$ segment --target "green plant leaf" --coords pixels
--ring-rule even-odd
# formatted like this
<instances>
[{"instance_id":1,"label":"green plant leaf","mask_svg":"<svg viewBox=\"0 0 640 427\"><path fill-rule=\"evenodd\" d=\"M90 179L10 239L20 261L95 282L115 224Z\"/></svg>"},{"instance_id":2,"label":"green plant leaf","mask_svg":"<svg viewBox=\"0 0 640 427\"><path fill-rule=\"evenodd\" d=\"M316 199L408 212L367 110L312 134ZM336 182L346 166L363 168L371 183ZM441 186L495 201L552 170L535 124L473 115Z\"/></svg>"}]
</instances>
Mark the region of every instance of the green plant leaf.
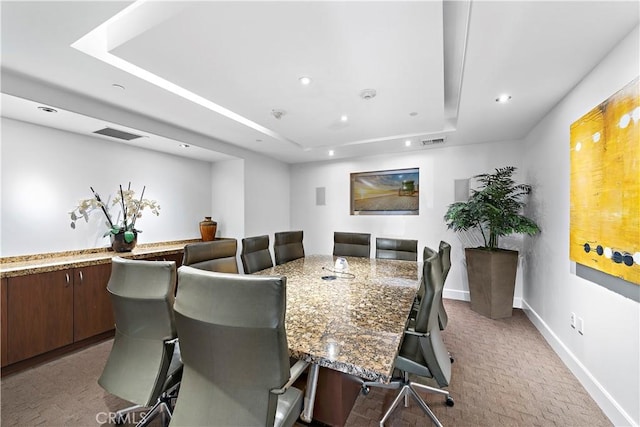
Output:
<instances>
[{"instance_id":1,"label":"green plant leaf","mask_svg":"<svg viewBox=\"0 0 640 427\"><path fill-rule=\"evenodd\" d=\"M130 231L125 231L124 234L124 238L125 242L130 243L135 239L135 235L134 232Z\"/></svg>"}]
</instances>

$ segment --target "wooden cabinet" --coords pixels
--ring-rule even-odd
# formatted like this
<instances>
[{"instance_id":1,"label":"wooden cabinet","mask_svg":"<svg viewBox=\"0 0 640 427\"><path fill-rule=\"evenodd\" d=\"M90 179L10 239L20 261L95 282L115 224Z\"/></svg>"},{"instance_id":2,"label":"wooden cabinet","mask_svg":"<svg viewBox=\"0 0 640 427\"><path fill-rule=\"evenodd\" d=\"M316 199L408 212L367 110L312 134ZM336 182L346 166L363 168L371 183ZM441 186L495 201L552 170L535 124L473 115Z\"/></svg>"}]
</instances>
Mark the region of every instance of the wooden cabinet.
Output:
<instances>
[{"instance_id":1,"label":"wooden cabinet","mask_svg":"<svg viewBox=\"0 0 640 427\"><path fill-rule=\"evenodd\" d=\"M74 269L74 290L73 313L74 325L73 340L76 342L96 335L114 329L114 319L112 305L107 286L111 271L111 263Z\"/></svg>"},{"instance_id":2,"label":"wooden cabinet","mask_svg":"<svg viewBox=\"0 0 640 427\"><path fill-rule=\"evenodd\" d=\"M9 278L7 284L7 301L8 305L7 316L8 333L7 338L8 364L12 363L73 343L73 269L64 270Z\"/></svg>"},{"instance_id":3,"label":"wooden cabinet","mask_svg":"<svg viewBox=\"0 0 640 427\"><path fill-rule=\"evenodd\" d=\"M3 279L7 281L7 310L3 307L3 332L5 321L4 317L6 311L7 339L6 346L3 345L2 358L7 358L6 363L10 364L68 345L113 329L114 323L111 302L106 288L110 273L110 263L92 266L45 273L34 274Z\"/></svg>"},{"instance_id":4,"label":"wooden cabinet","mask_svg":"<svg viewBox=\"0 0 640 427\"><path fill-rule=\"evenodd\" d=\"M99 337L114 329L115 325L111 300L107 287L111 272L111 262L83 267L75 267L57 271L2 278L1 285L1 294L2 300L0 324L2 332L2 340L0 344L1 366L8 366L13 364L66 346L70 349L79 348L89 342L88 338ZM178 268L181 264L183 256L181 252L143 258L147 260L158 260L175 261Z\"/></svg>"},{"instance_id":5,"label":"wooden cabinet","mask_svg":"<svg viewBox=\"0 0 640 427\"><path fill-rule=\"evenodd\" d=\"M144 260L155 261L175 261L176 263L176 268L179 268L182 264L183 257L183 253L175 253L171 254L167 254L159 256L155 256L144 258Z\"/></svg>"},{"instance_id":6,"label":"wooden cabinet","mask_svg":"<svg viewBox=\"0 0 640 427\"><path fill-rule=\"evenodd\" d=\"M2 278L0 282L1 297L0 320L1 337L0 348L0 357L1 361L0 366L4 367L8 364L7 351L7 278Z\"/></svg>"}]
</instances>

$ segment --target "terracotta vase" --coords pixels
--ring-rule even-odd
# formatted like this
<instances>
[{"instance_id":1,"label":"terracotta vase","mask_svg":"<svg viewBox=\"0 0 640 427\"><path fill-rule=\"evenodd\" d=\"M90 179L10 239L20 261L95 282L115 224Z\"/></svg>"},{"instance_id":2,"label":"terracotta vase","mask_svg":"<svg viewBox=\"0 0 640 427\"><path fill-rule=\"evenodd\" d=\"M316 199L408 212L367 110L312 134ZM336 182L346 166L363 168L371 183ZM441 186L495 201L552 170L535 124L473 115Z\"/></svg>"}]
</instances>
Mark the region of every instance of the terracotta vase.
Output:
<instances>
[{"instance_id":1,"label":"terracotta vase","mask_svg":"<svg viewBox=\"0 0 640 427\"><path fill-rule=\"evenodd\" d=\"M199 225L202 241L212 241L215 239L215 235L217 230L217 222L212 221L211 217L205 217L205 219L199 223Z\"/></svg>"},{"instance_id":2,"label":"terracotta vase","mask_svg":"<svg viewBox=\"0 0 640 427\"><path fill-rule=\"evenodd\" d=\"M112 248L115 252L129 252L133 250L136 245L137 241L137 232L133 231L134 237L132 241L128 242L125 239L124 230L116 234L110 234L110 237Z\"/></svg>"}]
</instances>

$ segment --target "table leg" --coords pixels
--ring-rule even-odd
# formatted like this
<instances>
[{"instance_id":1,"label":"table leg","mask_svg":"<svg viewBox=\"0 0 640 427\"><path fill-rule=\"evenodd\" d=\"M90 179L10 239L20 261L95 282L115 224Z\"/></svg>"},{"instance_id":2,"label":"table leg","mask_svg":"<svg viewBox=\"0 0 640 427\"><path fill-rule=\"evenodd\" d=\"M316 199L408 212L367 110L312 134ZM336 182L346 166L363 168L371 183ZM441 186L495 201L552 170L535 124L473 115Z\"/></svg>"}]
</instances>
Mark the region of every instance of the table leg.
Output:
<instances>
[{"instance_id":1,"label":"table leg","mask_svg":"<svg viewBox=\"0 0 640 427\"><path fill-rule=\"evenodd\" d=\"M304 398L304 402L303 411L300 417L303 421L309 423L312 421L317 385L319 370L319 364L312 363L309 369L309 373L307 379L307 384Z\"/></svg>"}]
</instances>

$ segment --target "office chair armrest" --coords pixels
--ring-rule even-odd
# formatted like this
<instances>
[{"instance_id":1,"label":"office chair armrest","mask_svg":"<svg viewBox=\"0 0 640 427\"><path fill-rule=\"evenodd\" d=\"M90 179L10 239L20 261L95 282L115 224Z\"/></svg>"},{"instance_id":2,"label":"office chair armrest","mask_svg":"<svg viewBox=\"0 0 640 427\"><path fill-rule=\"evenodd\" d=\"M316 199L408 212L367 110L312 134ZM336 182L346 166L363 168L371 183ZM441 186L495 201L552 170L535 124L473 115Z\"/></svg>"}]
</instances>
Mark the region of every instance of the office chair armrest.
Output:
<instances>
[{"instance_id":1,"label":"office chair armrest","mask_svg":"<svg viewBox=\"0 0 640 427\"><path fill-rule=\"evenodd\" d=\"M417 332L413 329L412 328L408 328L403 332L406 334L421 337L425 337L429 336L429 332L423 333Z\"/></svg>"},{"instance_id":2,"label":"office chair armrest","mask_svg":"<svg viewBox=\"0 0 640 427\"><path fill-rule=\"evenodd\" d=\"M278 389L271 389L270 392L276 394L284 394L288 388L290 388L292 385L309 365L311 363L299 360L290 368L290 378L288 382L282 387Z\"/></svg>"}]
</instances>

